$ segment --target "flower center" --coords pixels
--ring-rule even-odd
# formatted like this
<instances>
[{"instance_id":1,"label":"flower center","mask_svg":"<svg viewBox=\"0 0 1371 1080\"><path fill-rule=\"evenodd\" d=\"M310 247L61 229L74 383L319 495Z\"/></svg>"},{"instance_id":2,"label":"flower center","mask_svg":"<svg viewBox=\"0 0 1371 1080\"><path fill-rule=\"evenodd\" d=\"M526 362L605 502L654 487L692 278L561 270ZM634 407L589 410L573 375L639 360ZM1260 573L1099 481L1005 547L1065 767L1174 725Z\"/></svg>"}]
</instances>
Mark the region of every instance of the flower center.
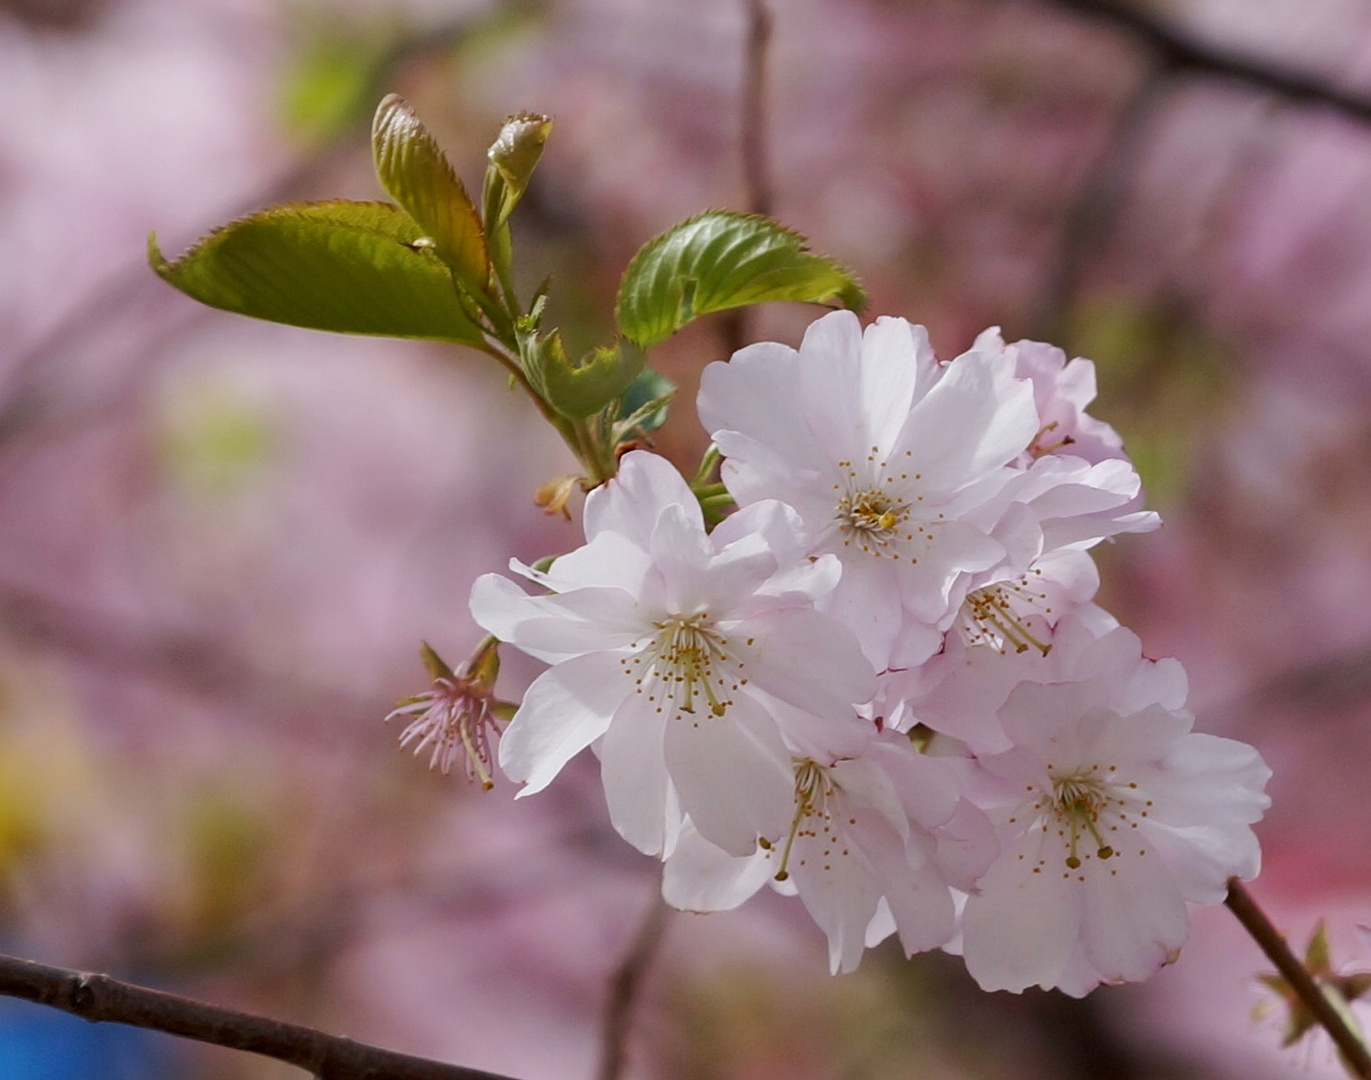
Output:
<instances>
[{"instance_id":1,"label":"flower center","mask_svg":"<svg viewBox=\"0 0 1371 1080\"><path fill-rule=\"evenodd\" d=\"M899 503L884 492L869 489L843 496L838 503L836 515L847 532L855 534L863 534L865 538L882 544L897 536L897 527L907 519L909 512L908 503Z\"/></svg>"},{"instance_id":2,"label":"flower center","mask_svg":"<svg viewBox=\"0 0 1371 1080\"><path fill-rule=\"evenodd\" d=\"M659 712L669 711L695 717L701 703L710 717L723 717L732 703L732 694L748 681L740 676L744 664L730 653L728 639L709 622L707 612L689 616L673 615L655 624L656 630L642 649L620 661L626 673L634 677L638 693L645 693Z\"/></svg>"},{"instance_id":3,"label":"flower center","mask_svg":"<svg viewBox=\"0 0 1371 1080\"><path fill-rule=\"evenodd\" d=\"M810 758L795 760L795 811L781 856L779 869L774 876L778 882L789 878L789 863L796 840L801 838L818 840L822 836L825 842L819 855L826 860L833 852L834 846L840 842L834 830L828 808L828 802L836 787L826 769ZM831 869L826 862L823 869ZM805 861L802 857L799 862L802 866ZM847 855L845 848L840 854Z\"/></svg>"},{"instance_id":4,"label":"flower center","mask_svg":"<svg viewBox=\"0 0 1371 1080\"><path fill-rule=\"evenodd\" d=\"M1063 777L1054 777L1051 810L1067 839L1069 853L1065 861L1068 868L1077 869L1082 865L1077 849L1083 834L1088 834L1095 843L1097 858L1104 860L1114 856L1114 850L1101 833L1101 816L1109 807L1111 799L1104 785L1100 783L1092 770L1085 773L1076 773Z\"/></svg>"},{"instance_id":5,"label":"flower center","mask_svg":"<svg viewBox=\"0 0 1371 1080\"><path fill-rule=\"evenodd\" d=\"M1069 434L1059 437L1054 436L1061 424L1057 421L1052 421L1040 428L1027 449L1028 454L1035 460L1056 452L1075 443L1075 438Z\"/></svg>"},{"instance_id":6,"label":"flower center","mask_svg":"<svg viewBox=\"0 0 1371 1080\"><path fill-rule=\"evenodd\" d=\"M1142 797L1136 782L1118 780L1118 766L1094 764L1064 770L1050 763L1046 766L1051 790L1032 784L1027 788L1030 798L1037 792L1037 800L1025 806L1026 812L1038 815L1030 827L1039 827L1048 835L1054 835L1061 841L1065 867L1063 877L1077 876L1080 881L1085 881L1083 869L1093 858L1100 863L1132 855L1146 856L1146 845L1133 849L1128 838L1130 831L1138 829L1141 821L1149 816L1154 801ZM1048 866L1048 856L1037 858L1031 872L1042 873ZM1019 823L1018 815L1007 819L1010 825Z\"/></svg>"},{"instance_id":7,"label":"flower center","mask_svg":"<svg viewBox=\"0 0 1371 1080\"><path fill-rule=\"evenodd\" d=\"M1148 817L1154 801L1140 797L1137 782L1124 782L1117 778L1118 766L1094 764L1066 770L1049 763L1046 769L1051 782L1051 791L1030 785L1029 792L1038 791L1038 798L1029 808L1046 832L1053 833L1062 841L1066 871L1063 876L1069 877L1093 858L1103 862L1130 854L1127 837L1130 830L1138 830L1140 821ZM1048 861L1042 857L1033 868L1033 873L1041 873ZM1146 847L1135 850L1139 857L1146 855ZM1017 817L1010 817L1010 825L1017 822Z\"/></svg>"},{"instance_id":8,"label":"flower center","mask_svg":"<svg viewBox=\"0 0 1371 1080\"><path fill-rule=\"evenodd\" d=\"M897 473L890 470L886 461L877 459L878 448L872 447L860 471L850 460L838 461L838 468L845 474L846 484L834 483L834 490L841 493L835 507L834 518L843 537L843 546L857 546L863 551L881 557L900 558L899 543L915 541L915 534L905 530L915 505L923 497L905 498L899 489L908 487L921 478L919 474ZM880 478L872 483L863 483L862 472Z\"/></svg>"},{"instance_id":9,"label":"flower center","mask_svg":"<svg viewBox=\"0 0 1371 1080\"><path fill-rule=\"evenodd\" d=\"M989 645L1004 654L1011 650L1020 654L1033 647L1046 657L1053 646L1040 640L1026 622L1028 615L1037 611L1050 616L1053 608L1045 604L1047 593L1031 589L1026 576L1016 581L996 583L974 591L967 596L962 607L962 627L969 645ZM1025 608L1029 614L1020 614Z\"/></svg>"}]
</instances>

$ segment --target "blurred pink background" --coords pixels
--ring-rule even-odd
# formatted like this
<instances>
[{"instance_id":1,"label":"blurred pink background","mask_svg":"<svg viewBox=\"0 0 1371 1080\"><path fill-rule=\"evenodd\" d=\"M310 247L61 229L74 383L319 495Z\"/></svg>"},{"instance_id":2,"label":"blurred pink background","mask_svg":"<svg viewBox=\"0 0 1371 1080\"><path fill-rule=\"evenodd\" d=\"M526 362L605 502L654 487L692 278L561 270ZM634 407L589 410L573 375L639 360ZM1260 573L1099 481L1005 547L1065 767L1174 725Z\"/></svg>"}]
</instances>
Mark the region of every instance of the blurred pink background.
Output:
<instances>
[{"instance_id":1,"label":"blurred pink background","mask_svg":"<svg viewBox=\"0 0 1371 1080\"><path fill-rule=\"evenodd\" d=\"M580 349L607 336L617 276L639 243L706 206L746 205L738 151L746 10L743 0L558 0L519 6L450 0L2 0L0 11L0 457L0 949L38 960L110 973L526 1080L593 1076L608 982L654 892L656 868L611 833L589 760L537 798L514 804L509 783L486 796L398 751L388 709L424 685L420 638L456 664L477 639L464 602L476 574L575 547L580 533L531 505L535 487L572 461L487 359L433 345L337 337L253 322L201 308L156 280L143 260L150 230L172 255L210 227L269 202L326 197L377 198L365 128L381 93L404 92L436 132L471 189L503 115L526 108L555 114L556 130L515 227L525 289L553 273L552 317ZM1044 0L774 0L766 141L777 216L860 272L879 312L923 322L946 357L991 323L1096 359L1103 393L1096 412L1122 431L1167 526L1104 551L1105 604L1140 633L1149 651L1187 664L1200 728L1254 742L1275 770L1257 896L1299 945L1322 914L1342 965L1371 967L1371 804L1371 124L1195 70L1166 69L1137 39ZM1199 911L1182 960L1145 986L1100 991L1081 1004L1051 994L981 995L954 959L877 950L854 977L829 979L820 936L797 905L769 897L726 916L673 916L635 1016L627 1074L654 1080L864 1077L1267 1077L1341 1075L1327 1040L1281 1052L1279 1013L1253 1020L1266 963L1224 909ZM1189 36L1371 97L1371 10L1351 0L1163 0L1142 6ZM658 350L657 362L683 389L658 446L690 469L705 445L691 408L699 368L726 353L720 327L705 322ZM178 1047L157 1076L268 1080L298 1072L228 1051ZM814 311L784 307L754 318L753 334L794 342ZM509 696L535 672L508 654Z\"/></svg>"}]
</instances>

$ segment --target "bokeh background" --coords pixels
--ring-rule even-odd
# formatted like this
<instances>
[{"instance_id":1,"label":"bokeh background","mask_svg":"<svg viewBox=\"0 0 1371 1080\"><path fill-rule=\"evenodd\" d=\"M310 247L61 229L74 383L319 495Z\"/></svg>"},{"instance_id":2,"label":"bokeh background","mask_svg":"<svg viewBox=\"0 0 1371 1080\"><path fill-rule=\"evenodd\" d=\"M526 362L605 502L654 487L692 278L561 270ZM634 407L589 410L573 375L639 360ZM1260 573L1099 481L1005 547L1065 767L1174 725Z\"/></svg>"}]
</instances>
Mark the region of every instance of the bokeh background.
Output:
<instances>
[{"instance_id":1,"label":"bokeh background","mask_svg":"<svg viewBox=\"0 0 1371 1080\"><path fill-rule=\"evenodd\" d=\"M290 0L3 0L0 4L0 809L0 951L96 970L527 1080L594 1077L610 983L652 902L656 868L613 836L587 760L534 800L477 791L397 751L388 709L423 686L421 638L456 663L477 640L464 603L475 575L577 545L578 530L535 509L532 491L572 463L487 359L433 345L345 338L252 322L199 307L153 278L142 251L152 229L170 255L219 222L274 201L378 196L365 131L376 100L391 89L410 97L473 189L501 118L522 108L554 113L557 128L516 224L525 289L553 275L552 317L581 348L607 336L617 276L638 244L705 206L748 206L741 154L748 5L744 0ZM1104 603L1141 634L1149 652L1184 660L1202 729L1254 742L1275 769L1258 896L1298 944L1324 915L1341 966L1371 966L1371 730L1371 121L1167 54L1078 0L773 0L763 149L775 214L860 272L879 312L927 323L940 355L955 355L990 323L1095 358L1103 391L1096 411L1122 431L1167 525L1104 551ZM1327 1040L1280 1052L1280 1017L1254 978L1267 965L1224 909L1199 910L1182 960L1145 986L1103 990L1081 1003L1045 993L982 995L952 958L874 951L854 977L829 978L821 938L796 904L762 896L736 914L670 917L632 1018L627 1075L662 1080L954 1077L1262 1078L1340 1075ZM1371 8L1361 0L1139 0L1135 8L1209 50L1371 98ZM302 1074L275 1063L0 1002L0 1075L9 1080L282 1080ZM690 403L700 367L727 354L730 326L703 322L660 349L657 361L683 388L659 447L689 469L704 446ZM761 311L747 333L795 342L812 310ZM535 670L509 657L504 671L511 697Z\"/></svg>"}]
</instances>

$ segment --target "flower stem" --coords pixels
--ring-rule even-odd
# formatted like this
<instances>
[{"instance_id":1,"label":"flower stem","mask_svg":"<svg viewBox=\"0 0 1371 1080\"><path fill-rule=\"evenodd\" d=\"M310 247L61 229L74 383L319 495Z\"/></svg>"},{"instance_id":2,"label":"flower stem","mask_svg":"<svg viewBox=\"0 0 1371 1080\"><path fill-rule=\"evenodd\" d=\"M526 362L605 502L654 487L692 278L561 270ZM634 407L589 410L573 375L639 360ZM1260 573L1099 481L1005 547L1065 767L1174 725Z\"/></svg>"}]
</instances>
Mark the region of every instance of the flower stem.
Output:
<instances>
[{"instance_id":1,"label":"flower stem","mask_svg":"<svg viewBox=\"0 0 1371 1080\"><path fill-rule=\"evenodd\" d=\"M1269 959L1309 1013L1328 1033L1337 1047L1346 1066L1355 1077L1371 1080L1371 1052L1364 1041L1347 1025L1309 972L1237 877L1229 879L1226 904Z\"/></svg>"}]
</instances>

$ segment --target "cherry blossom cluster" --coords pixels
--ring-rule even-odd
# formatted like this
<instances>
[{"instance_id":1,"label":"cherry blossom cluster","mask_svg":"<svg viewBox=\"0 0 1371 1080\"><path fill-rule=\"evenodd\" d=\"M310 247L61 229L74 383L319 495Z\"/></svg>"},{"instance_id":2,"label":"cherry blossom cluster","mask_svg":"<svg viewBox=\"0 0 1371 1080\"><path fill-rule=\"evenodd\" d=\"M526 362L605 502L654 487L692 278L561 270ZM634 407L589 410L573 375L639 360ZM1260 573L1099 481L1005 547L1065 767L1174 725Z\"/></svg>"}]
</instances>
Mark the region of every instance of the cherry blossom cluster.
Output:
<instances>
[{"instance_id":1,"label":"cherry blossom cluster","mask_svg":"<svg viewBox=\"0 0 1371 1080\"><path fill-rule=\"evenodd\" d=\"M511 564L539 593L494 574L474 583L471 610L485 630L550 665L532 684L499 743L499 766L530 795L544 788L584 748L598 755L612 824L632 845L665 861L664 894L673 905L698 912L733 908L765 886L797 896L828 938L833 971L854 970L865 948L896 934L907 954L938 947L960 952L982 987L1018 991L1034 984L1080 996L1099 984L1143 979L1175 958L1188 933L1187 904L1222 901L1229 877L1254 877L1261 857L1252 826L1265 810L1268 769L1251 746L1192 731L1185 675L1177 661L1145 659L1138 638L1093 602L1099 579L1089 550L1102 540L1158 526L1116 432L1084 411L1095 394L1093 365L1038 342L1007 343L992 329L950 363L936 359L923 328L892 317L863 328L850 312L832 312L811 325L799 348L757 343L704 370L697 411L723 457L721 478L738 509L710 531L693 488L664 458L639 450L624 455L618 475L586 497L583 546L541 569Z\"/></svg>"}]
</instances>

